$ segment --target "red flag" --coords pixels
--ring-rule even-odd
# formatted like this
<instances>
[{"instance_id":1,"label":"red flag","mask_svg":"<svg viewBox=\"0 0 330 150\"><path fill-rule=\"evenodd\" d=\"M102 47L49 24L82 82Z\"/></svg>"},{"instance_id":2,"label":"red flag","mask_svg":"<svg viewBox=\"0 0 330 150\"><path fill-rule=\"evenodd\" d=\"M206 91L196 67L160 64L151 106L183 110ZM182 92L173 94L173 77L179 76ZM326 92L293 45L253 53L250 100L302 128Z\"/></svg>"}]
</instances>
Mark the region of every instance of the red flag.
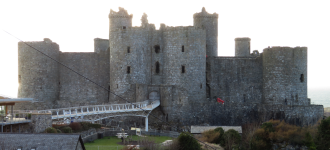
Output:
<instances>
[{"instance_id":1,"label":"red flag","mask_svg":"<svg viewBox=\"0 0 330 150\"><path fill-rule=\"evenodd\" d=\"M207 54L206 57L208 57Z\"/></svg>"},{"instance_id":2,"label":"red flag","mask_svg":"<svg viewBox=\"0 0 330 150\"><path fill-rule=\"evenodd\" d=\"M219 98L217 98L217 102L220 103L220 101L223 105L224 103L224 101Z\"/></svg>"}]
</instances>

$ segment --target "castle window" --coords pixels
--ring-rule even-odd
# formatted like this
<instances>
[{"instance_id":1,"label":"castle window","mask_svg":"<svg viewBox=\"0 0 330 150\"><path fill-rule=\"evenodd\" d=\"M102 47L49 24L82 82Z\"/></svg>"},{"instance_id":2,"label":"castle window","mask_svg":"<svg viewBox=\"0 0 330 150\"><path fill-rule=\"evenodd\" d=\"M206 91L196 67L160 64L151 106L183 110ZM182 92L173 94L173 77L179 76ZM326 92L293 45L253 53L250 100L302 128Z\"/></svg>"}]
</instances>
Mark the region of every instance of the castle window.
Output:
<instances>
[{"instance_id":1,"label":"castle window","mask_svg":"<svg viewBox=\"0 0 330 150\"><path fill-rule=\"evenodd\" d=\"M304 74L301 74L300 79L301 82L304 82Z\"/></svg>"},{"instance_id":2,"label":"castle window","mask_svg":"<svg viewBox=\"0 0 330 150\"><path fill-rule=\"evenodd\" d=\"M184 46L182 44L182 52L184 52Z\"/></svg>"},{"instance_id":3,"label":"castle window","mask_svg":"<svg viewBox=\"0 0 330 150\"><path fill-rule=\"evenodd\" d=\"M185 66L182 66L181 69L181 73L185 73Z\"/></svg>"},{"instance_id":4,"label":"castle window","mask_svg":"<svg viewBox=\"0 0 330 150\"><path fill-rule=\"evenodd\" d=\"M155 45L154 47L155 53L159 53L160 51L160 46L159 45Z\"/></svg>"},{"instance_id":5,"label":"castle window","mask_svg":"<svg viewBox=\"0 0 330 150\"><path fill-rule=\"evenodd\" d=\"M200 84L200 89L202 89L202 84Z\"/></svg>"},{"instance_id":6,"label":"castle window","mask_svg":"<svg viewBox=\"0 0 330 150\"><path fill-rule=\"evenodd\" d=\"M130 53L130 47L127 47L127 53Z\"/></svg>"},{"instance_id":7,"label":"castle window","mask_svg":"<svg viewBox=\"0 0 330 150\"><path fill-rule=\"evenodd\" d=\"M130 66L127 66L127 74L130 74Z\"/></svg>"},{"instance_id":8,"label":"castle window","mask_svg":"<svg viewBox=\"0 0 330 150\"><path fill-rule=\"evenodd\" d=\"M118 84L116 84L116 85L118 89Z\"/></svg>"},{"instance_id":9,"label":"castle window","mask_svg":"<svg viewBox=\"0 0 330 150\"><path fill-rule=\"evenodd\" d=\"M123 29L126 29L126 26L123 26Z\"/></svg>"},{"instance_id":10,"label":"castle window","mask_svg":"<svg viewBox=\"0 0 330 150\"><path fill-rule=\"evenodd\" d=\"M158 74L160 71L160 66L158 60L156 63L156 73Z\"/></svg>"}]
</instances>

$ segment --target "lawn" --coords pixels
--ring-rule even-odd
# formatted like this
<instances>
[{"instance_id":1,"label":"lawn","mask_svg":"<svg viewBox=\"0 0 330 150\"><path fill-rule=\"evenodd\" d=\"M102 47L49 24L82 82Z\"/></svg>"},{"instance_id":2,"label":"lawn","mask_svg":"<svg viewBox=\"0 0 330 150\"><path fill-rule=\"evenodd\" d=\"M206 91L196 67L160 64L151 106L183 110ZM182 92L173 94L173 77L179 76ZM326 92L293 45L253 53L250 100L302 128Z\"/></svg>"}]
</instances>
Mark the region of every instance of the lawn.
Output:
<instances>
[{"instance_id":1,"label":"lawn","mask_svg":"<svg viewBox=\"0 0 330 150\"><path fill-rule=\"evenodd\" d=\"M119 142L121 142L121 139L120 139L115 136L109 136L101 139L98 139L91 143L84 143L86 150L106 150L104 149L111 150L119 150L123 148L125 146L116 144ZM172 140L172 138L171 137L161 136L149 136L145 137L150 141L154 141L156 143L161 143L167 140ZM142 138L136 135L133 135L132 138L135 141L137 141Z\"/></svg>"}]
</instances>

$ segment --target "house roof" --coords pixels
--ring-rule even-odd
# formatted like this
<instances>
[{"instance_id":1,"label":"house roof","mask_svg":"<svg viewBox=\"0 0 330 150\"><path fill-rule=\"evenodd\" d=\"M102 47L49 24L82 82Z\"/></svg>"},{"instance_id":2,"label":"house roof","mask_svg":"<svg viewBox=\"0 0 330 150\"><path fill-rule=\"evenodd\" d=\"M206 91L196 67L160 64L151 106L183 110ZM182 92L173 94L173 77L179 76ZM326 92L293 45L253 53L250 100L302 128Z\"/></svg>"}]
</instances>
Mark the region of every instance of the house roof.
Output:
<instances>
[{"instance_id":1,"label":"house roof","mask_svg":"<svg viewBox=\"0 0 330 150\"><path fill-rule=\"evenodd\" d=\"M199 134L205 131L217 128L217 127L221 127L223 128L225 132L230 129L233 129L237 131L241 134L242 132L242 127L240 126L191 126L191 133L195 134Z\"/></svg>"},{"instance_id":2,"label":"house roof","mask_svg":"<svg viewBox=\"0 0 330 150\"><path fill-rule=\"evenodd\" d=\"M6 133L2 133L1 135L0 133L0 148L5 149L19 149L17 148L26 149L30 149L34 148L38 150L75 150L80 149L85 150L85 148L82 140L80 134L57 134L53 133L31 134Z\"/></svg>"},{"instance_id":3,"label":"house roof","mask_svg":"<svg viewBox=\"0 0 330 150\"><path fill-rule=\"evenodd\" d=\"M32 102L33 100L33 98L11 98L7 99L9 98L0 97L0 105L15 105L15 103L26 102Z\"/></svg>"}]
</instances>

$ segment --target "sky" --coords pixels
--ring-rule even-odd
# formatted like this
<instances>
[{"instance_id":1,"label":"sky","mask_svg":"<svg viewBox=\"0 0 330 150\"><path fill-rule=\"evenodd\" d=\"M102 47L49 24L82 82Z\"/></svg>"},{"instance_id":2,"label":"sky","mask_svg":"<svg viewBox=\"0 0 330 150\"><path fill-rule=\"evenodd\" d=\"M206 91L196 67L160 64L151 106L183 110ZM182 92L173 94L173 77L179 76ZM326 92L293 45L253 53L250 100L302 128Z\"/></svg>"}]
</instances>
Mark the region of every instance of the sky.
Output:
<instances>
[{"instance_id":1,"label":"sky","mask_svg":"<svg viewBox=\"0 0 330 150\"><path fill-rule=\"evenodd\" d=\"M118 11L118 7L122 7L126 9L129 14L133 14L133 26L141 26L140 20L143 13L147 13L149 23L155 24L157 30L162 22L169 26L189 26L193 25L193 14L201 11L202 7L205 7L207 12L211 13L215 12L219 14L218 23L218 56L234 56L234 39L237 37L251 37L251 50L259 50L261 53L265 47L272 46L308 46L308 89L326 88L330 89L329 70L330 61L329 57L330 53L329 43L330 27L330 1L326 1L316 0L312 1L296 0L278 0L274 1L270 0L229 0L225 1L221 0L185 1L175 0L166 0L162 1L150 0L92 0L94 1L74 0L39 0L10 0L12 1L1 0L0 6L0 95L6 95L12 97L17 97L18 79L17 68L17 46L18 40L3 31L6 31L24 41L41 41L45 38L49 38L54 42L59 43L61 52L92 52L94 48L93 38L101 38L108 39L109 25L108 15L111 10Z\"/></svg>"}]
</instances>

